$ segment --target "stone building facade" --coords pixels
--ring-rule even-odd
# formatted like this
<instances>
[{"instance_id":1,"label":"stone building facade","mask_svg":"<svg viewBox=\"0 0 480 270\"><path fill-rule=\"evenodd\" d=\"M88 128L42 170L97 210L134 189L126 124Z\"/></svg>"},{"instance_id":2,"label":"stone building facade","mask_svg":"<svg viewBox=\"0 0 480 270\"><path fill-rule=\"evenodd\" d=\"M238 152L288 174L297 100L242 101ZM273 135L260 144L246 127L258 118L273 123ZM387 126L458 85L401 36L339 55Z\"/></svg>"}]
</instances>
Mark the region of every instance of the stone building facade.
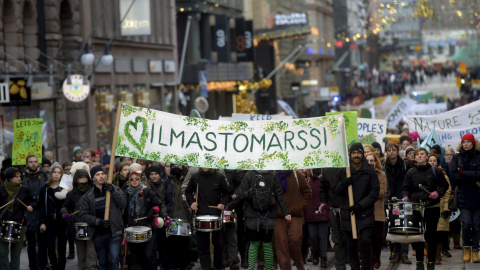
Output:
<instances>
[{"instance_id":1,"label":"stone building facade","mask_svg":"<svg viewBox=\"0 0 480 270\"><path fill-rule=\"evenodd\" d=\"M104 144L108 147L113 134L116 101L122 100L136 105L164 109L167 91L175 93L177 82L177 62L175 4L175 0L157 1L150 1L151 34L143 36L120 36L121 31L115 31L121 20L119 1L73 0L0 0L0 81L10 78L22 78L33 77L31 105L25 106L10 106L4 103L0 110L4 120L6 149L7 155L11 155L11 145L14 119L39 117L44 118L43 141L45 149L54 153L55 159L62 162L71 160L73 146L78 145L85 149L89 148L98 149L99 144ZM62 93L62 85L67 75L67 64L71 64L71 74L89 75L92 94L85 101L74 103L66 100ZM111 66L99 65L87 67L86 74L79 58L86 51L80 51L84 44L95 56L95 63L105 53L104 47L112 39L108 52L115 58ZM32 64L31 73L28 73L28 64ZM8 61L8 70L4 67Z\"/></svg>"}]
</instances>

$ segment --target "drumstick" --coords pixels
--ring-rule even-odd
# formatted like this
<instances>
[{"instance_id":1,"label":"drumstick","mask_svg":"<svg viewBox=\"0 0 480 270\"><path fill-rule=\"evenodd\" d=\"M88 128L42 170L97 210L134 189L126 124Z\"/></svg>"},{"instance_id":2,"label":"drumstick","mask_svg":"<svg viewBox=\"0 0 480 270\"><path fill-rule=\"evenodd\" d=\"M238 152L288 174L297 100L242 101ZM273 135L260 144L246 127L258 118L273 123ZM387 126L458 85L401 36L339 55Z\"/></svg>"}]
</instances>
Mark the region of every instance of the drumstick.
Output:
<instances>
[{"instance_id":1,"label":"drumstick","mask_svg":"<svg viewBox=\"0 0 480 270\"><path fill-rule=\"evenodd\" d=\"M134 219L134 221L143 220L143 219L147 219L149 217L144 217L140 218ZM155 214L155 216L156 216L156 215Z\"/></svg>"},{"instance_id":2,"label":"drumstick","mask_svg":"<svg viewBox=\"0 0 480 270\"><path fill-rule=\"evenodd\" d=\"M198 197L199 183L197 183L196 195L196 199L195 203L197 204L197 210L198 208ZM195 214L197 212L195 209Z\"/></svg>"},{"instance_id":3,"label":"drumstick","mask_svg":"<svg viewBox=\"0 0 480 270\"><path fill-rule=\"evenodd\" d=\"M27 208L28 208L28 206L22 202L18 197L17 199L21 204Z\"/></svg>"},{"instance_id":4,"label":"drumstick","mask_svg":"<svg viewBox=\"0 0 480 270\"><path fill-rule=\"evenodd\" d=\"M12 201L8 202L2 206L0 208L1 209L10 204L13 202L14 202L14 200L10 200Z\"/></svg>"},{"instance_id":5,"label":"drumstick","mask_svg":"<svg viewBox=\"0 0 480 270\"><path fill-rule=\"evenodd\" d=\"M431 194L431 192L430 192L425 188L424 188L422 184L419 184L418 186L428 193Z\"/></svg>"},{"instance_id":6,"label":"drumstick","mask_svg":"<svg viewBox=\"0 0 480 270\"><path fill-rule=\"evenodd\" d=\"M217 208L215 209L219 208L216 206L207 206L210 208Z\"/></svg>"},{"instance_id":7,"label":"drumstick","mask_svg":"<svg viewBox=\"0 0 480 270\"><path fill-rule=\"evenodd\" d=\"M69 215L72 216L80 212L80 210L78 210L76 211Z\"/></svg>"}]
</instances>

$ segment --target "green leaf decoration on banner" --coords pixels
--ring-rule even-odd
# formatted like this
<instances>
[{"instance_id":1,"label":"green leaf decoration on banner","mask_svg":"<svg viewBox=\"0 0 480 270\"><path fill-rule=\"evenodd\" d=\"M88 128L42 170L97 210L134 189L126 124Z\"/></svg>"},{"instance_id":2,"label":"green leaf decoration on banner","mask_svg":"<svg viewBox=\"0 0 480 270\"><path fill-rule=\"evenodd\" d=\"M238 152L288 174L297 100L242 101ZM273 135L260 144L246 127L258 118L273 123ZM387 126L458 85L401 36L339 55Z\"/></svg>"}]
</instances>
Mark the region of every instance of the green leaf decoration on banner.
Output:
<instances>
[{"instance_id":1,"label":"green leaf decoration on banner","mask_svg":"<svg viewBox=\"0 0 480 270\"><path fill-rule=\"evenodd\" d=\"M263 128L266 133L271 133L276 130L278 132L283 132L288 129L288 123L286 123L282 121L278 122L268 122Z\"/></svg>"},{"instance_id":2,"label":"green leaf decoration on banner","mask_svg":"<svg viewBox=\"0 0 480 270\"><path fill-rule=\"evenodd\" d=\"M207 119L201 119L194 117L186 117L182 119L186 122L187 122L187 126L193 126L199 128L201 131L205 131L210 126Z\"/></svg>"},{"instance_id":3,"label":"green leaf decoration on banner","mask_svg":"<svg viewBox=\"0 0 480 270\"><path fill-rule=\"evenodd\" d=\"M148 129L147 120L142 117L138 116L135 118L135 122L130 120L125 125L125 127L124 134L128 141L142 154L145 147L148 136ZM140 138L140 142L139 142L135 140L130 132L130 127L132 127L136 130L138 130L138 125L140 121L142 125L142 132Z\"/></svg>"},{"instance_id":4,"label":"green leaf decoration on banner","mask_svg":"<svg viewBox=\"0 0 480 270\"><path fill-rule=\"evenodd\" d=\"M300 119L298 120L294 120L292 126L297 126L297 125L302 127L303 128L311 128L311 124L310 120L306 119Z\"/></svg>"}]
</instances>

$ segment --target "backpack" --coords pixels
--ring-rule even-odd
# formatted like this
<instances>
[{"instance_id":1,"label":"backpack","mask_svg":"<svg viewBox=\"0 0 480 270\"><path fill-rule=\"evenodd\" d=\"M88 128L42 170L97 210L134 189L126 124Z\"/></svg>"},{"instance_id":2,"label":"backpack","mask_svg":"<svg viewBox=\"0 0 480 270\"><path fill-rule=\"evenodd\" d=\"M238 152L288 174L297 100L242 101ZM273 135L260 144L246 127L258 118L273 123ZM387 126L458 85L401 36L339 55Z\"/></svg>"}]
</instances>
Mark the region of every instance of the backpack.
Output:
<instances>
[{"instance_id":1,"label":"backpack","mask_svg":"<svg viewBox=\"0 0 480 270\"><path fill-rule=\"evenodd\" d=\"M249 196L252 202L252 208L257 211L262 212L269 210L272 204L273 198L273 190L272 183L266 177L261 174L256 174L252 182L252 185L249 191Z\"/></svg>"}]
</instances>

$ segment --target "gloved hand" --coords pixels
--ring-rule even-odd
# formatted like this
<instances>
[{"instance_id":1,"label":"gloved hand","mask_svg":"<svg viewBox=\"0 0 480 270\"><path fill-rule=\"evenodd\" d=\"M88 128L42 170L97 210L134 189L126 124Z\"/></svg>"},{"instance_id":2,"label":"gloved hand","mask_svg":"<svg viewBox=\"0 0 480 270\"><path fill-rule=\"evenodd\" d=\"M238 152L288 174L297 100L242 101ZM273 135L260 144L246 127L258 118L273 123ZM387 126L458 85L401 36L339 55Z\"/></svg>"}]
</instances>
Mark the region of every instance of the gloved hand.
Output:
<instances>
[{"instance_id":1,"label":"gloved hand","mask_svg":"<svg viewBox=\"0 0 480 270\"><path fill-rule=\"evenodd\" d=\"M353 215L360 212L362 210L360 205L358 204L354 204L354 205L349 207L348 210L348 212L352 215Z\"/></svg>"},{"instance_id":2,"label":"gloved hand","mask_svg":"<svg viewBox=\"0 0 480 270\"><path fill-rule=\"evenodd\" d=\"M348 177L350 178L345 178L347 179L343 181L343 184L346 186L348 186L353 184L353 180L352 177Z\"/></svg>"},{"instance_id":3,"label":"gloved hand","mask_svg":"<svg viewBox=\"0 0 480 270\"><path fill-rule=\"evenodd\" d=\"M157 214L161 211L160 210L158 206L151 207L153 208L151 209L155 210Z\"/></svg>"},{"instance_id":4,"label":"gloved hand","mask_svg":"<svg viewBox=\"0 0 480 270\"><path fill-rule=\"evenodd\" d=\"M150 209L147 213L147 218L151 218L158 214L157 211L152 208L153 209Z\"/></svg>"},{"instance_id":5,"label":"gloved hand","mask_svg":"<svg viewBox=\"0 0 480 270\"><path fill-rule=\"evenodd\" d=\"M463 170L462 169L458 169L458 173L461 177L463 174Z\"/></svg>"},{"instance_id":6,"label":"gloved hand","mask_svg":"<svg viewBox=\"0 0 480 270\"><path fill-rule=\"evenodd\" d=\"M410 197L406 196L402 199L405 200L409 200L409 198Z\"/></svg>"},{"instance_id":7,"label":"gloved hand","mask_svg":"<svg viewBox=\"0 0 480 270\"><path fill-rule=\"evenodd\" d=\"M112 192L114 191L114 187L113 185L109 183L105 183L104 185L106 190Z\"/></svg>"},{"instance_id":8,"label":"gloved hand","mask_svg":"<svg viewBox=\"0 0 480 270\"><path fill-rule=\"evenodd\" d=\"M437 191L434 191L430 193L429 198L434 200L438 198L439 197L439 193L438 195Z\"/></svg>"},{"instance_id":9,"label":"gloved hand","mask_svg":"<svg viewBox=\"0 0 480 270\"><path fill-rule=\"evenodd\" d=\"M449 218L450 214L450 211L443 211L441 214L442 217L445 218Z\"/></svg>"},{"instance_id":10,"label":"gloved hand","mask_svg":"<svg viewBox=\"0 0 480 270\"><path fill-rule=\"evenodd\" d=\"M110 220L97 219L96 223L98 227L99 226L107 229L110 228L111 224Z\"/></svg>"},{"instance_id":11,"label":"gloved hand","mask_svg":"<svg viewBox=\"0 0 480 270\"><path fill-rule=\"evenodd\" d=\"M63 220L67 222L69 222L71 218L70 214L68 213L63 213L62 216Z\"/></svg>"}]
</instances>

